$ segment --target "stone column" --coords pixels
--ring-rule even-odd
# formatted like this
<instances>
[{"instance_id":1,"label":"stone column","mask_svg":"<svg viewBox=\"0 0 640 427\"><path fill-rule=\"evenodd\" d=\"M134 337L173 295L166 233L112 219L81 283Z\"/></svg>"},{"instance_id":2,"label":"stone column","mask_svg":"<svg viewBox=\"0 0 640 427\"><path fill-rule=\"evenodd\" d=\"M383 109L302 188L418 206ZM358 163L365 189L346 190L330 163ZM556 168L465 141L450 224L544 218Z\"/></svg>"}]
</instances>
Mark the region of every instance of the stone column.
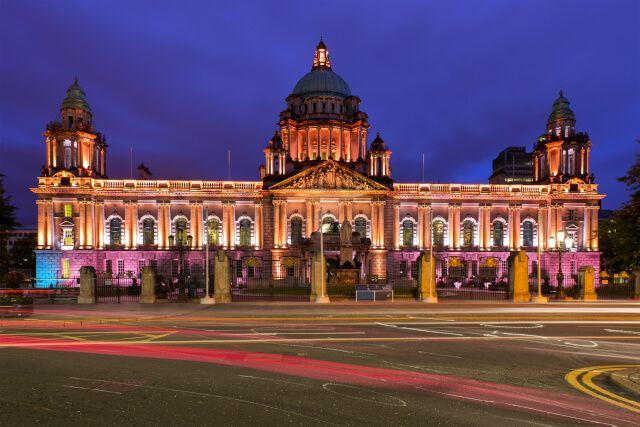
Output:
<instances>
[{"instance_id":1,"label":"stone column","mask_svg":"<svg viewBox=\"0 0 640 427\"><path fill-rule=\"evenodd\" d=\"M590 222L591 216L590 207L586 204L584 208L583 223L583 239L582 237L583 242L582 249L585 251L591 251L591 244L590 246L591 241L590 237L591 231Z\"/></svg>"},{"instance_id":2,"label":"stone column","mask_svg":"<svg viewBox=\"0 0 640 427\"><path fill-rule=\"evenodd\" d=\"M519 206L515 206L514 213L514 225L515 223L514 232L514 245L513 245L516 251L520 249L520 225L521 221L520 220L521 206L517 205Z\"/></svg>"},{"instance_id":3,"label":"stone column","mask_svg":"<svg viewBox=\"0 0 640 427\"><path fill-rule=\"evenodd\" d=\"M556 225L557 229L556 231L564 229L562 217L562 210L563 212L562 204L558 204L558 208L556 210ZM561 242L558 242L556 238L556 243L559 248Z\"/></svg>"},{"instance_id":4,"label":"stone column","mask_svg":"<svg viewBox=\"0 0 640 427\"><path fill-rule=\"evenodd\" d=\"M315 228L315 223L313 219L314 213L313 201L310 199L306 199L305 203L306 207L305 220L306 218L306 238L310 238L311 234Z\"/></svg>"},{"instance_id":5,"label":"stone column","mask_svg":"<svg viewBox=\"0 0 640 427\"><path fill-rule=\"evenodd\" d=\"M309 127L307 127L305 131L306 139L306 141L307 155L309 159L312 159L312 152L311 147Z\"/></svg>"},{"instance_id":6,"label":"stone column","mask_svg":"<svg viewBox=\"0 0 640 427\"><path fill-rule=\"evenodd\" d=\"M128 251L131 247L131 230L130 232L131 224L131 201L125 201L123 202L125 214L124 223L125 221L124 232L124 249Z\"/></svg>"},{"instance_id":7,"label":"stone column","mask_svg":"<svg viewBox=\"0 0 640 427\"><path fill-rule=\"evenodd\" d=\"M96 218L95 222L96 226L96 233L95 240L97 249L102 250L104 249L104 243L105 221L105 216L104 201L95 201L96 211Z\"/></svg>"},{"instance_id":8,"label":"stone column","mask_svg":"<svg viewBox=\"0 0 640 427\"><path fill-rule=\"evenodd\" d=\"M332 133L333 129L332 126L329 126L328 129L328 149L327 158L329 158L332 154L333 150L332 149Z\"/></svg>"},{"instance_id":9,"label":"stone column","mask_svg":"<svg viewBox=\"0 0 640 427\"><path fill-rule=\"evenodd\" d=\"M157 243L158 243L157 249L162 250L164 247L167 235L164 226L164 203L157 201L156 203L157 209L157 214L158 223L157 225L158 239Z\"/></svg>"},{"instance_id":10,"label":"stone column","mask_svg":"<svg viewBox=\"0 0 640 427\"><path fill-rule=\"evenodd\" d=\"M54 205L53 200L47 200L47 207L48 210L47 215L47 249L55 249L55 243L58 236L57 230L56 230L55 226L54 209Z\"/></svg>"},{"instance_id":11,"label":"stone column","mask_svg":"<svg viewBox=\"0 0 640 427\"><path fill-rule=\"evenodd\" d=\"M38 224L37 245L37 249L44 249L46 245L47 241L46 236L47 232L46 209L46 200L41 199L37 199L36 202L38 210Z\"/></svg>"},{"instance_id":12,"label":"stone column","mask_svg":"<svg viewBox=\"0 0 640 427\"><path fill-rule=\"evenodd\" d=\"M377 206L376 201L371 201L371 235L372 247L374 248L378 247L377 226L378 219Z\"/></svg>"},{"instance_id":13,"label":"stone column","mask_svg":"<svg viewBox=\"0 0 640 427\"><path fill-rule=\"evenodd\" d=\"M400 246L400 228L399 213L400 205L394 202L393 207L394 214L393 219L394 223L393 234L393 246L395 250L399 250Z\"/></svg>"},{"instance_id":14,"label":"stone column","mask_svg":"<svg viewBox=\"0 0 640 427\"><path fill-rule=\"evenodd\" d=\"M424 249L429 249L432 243L432 225L431 218L432 216L431 211L432 209L430 205L425 205L426 209L424 214L425 218L425 225L424 230L425 234L424 243Z\"/></svg>"},{"instance_id":15,"label":"stone column","mask_svg":"<svg viewBox=\"0 0 640 427\"><path fill-rule=\"evenodd\" d=\"M280 219L281 247L288 247L287 240L287 223L286 206L287 200L281 200L280 215Z\"/></svg>"},{"instance_id":16,"label":"stone column","mask_svg":"<svg viewBox=\"0 0 640 427\"><path fill-rule=\"evenodd\" d=\"M229 213L230 221L229 225L230 229L230 249L235 251L236 245L236 225L235 220L236 222L235 202L229 202Z\"/></svg>"},{"instance_id":17,"label":"stone column","mask_svg":"<svg viewBox=\"0 0 640 427\"><path fill-rule=\"evenodd\" d=\"M514 250L513 232L514 226L514 210L513 205L510 205L508 209L508 234L507 232L508 238L508 246L510 251Z\"/></svg>"},{"instance_id":18,"label":"stone column","mask_svg":"<svg viewBox=\"0 0 640 427\"><path fill-rule=\"evenodd\" d=\"M557 204L551 204L549 208L548 216L547 241L547 247L548 245L549 238L553 236L555 239L557 230L556 226L556 222L557 214L556 216ZM556 246L552 248L550 247L546 248L549 250L557 249L557 241Z\"/></svg>"},{"instance_id":19,"label":"stone column","mask_svg":"<svg viewBox=\"0 0 640 427\"><path fill-rule=\"evenodd\" d=\"M491 204L485 204L483 220L484 225L483 229L484 237L484 249L488 251L491 249Z\"/></svg>"},{"instance_id":20,"label":"stone column","mask_svg":"<svg viewBox=\"0 0 640 427\"><path fill-rule=\"evenodd\" d=\"M591 233L592 237L591 242L591 251L599 251L598 233L597 235L598 229L598 210L599 210L598 206L594 206L591 210Z\"/></svg>"},{"instance_id":21,"label":"stone column","mask_svg":"<svg viewBox=\"0 0 640 427\"><path fill-rule=\"evenodd\" d=\"M424 247L424 240L425 216L425 206L419 203L418 208L418 228L417 232L418 238L418 249L423 251Z\"/></svg>"},{"instance_id":22,"label":"stone column","mask_svg":"<svg viewBox=\"0 0 640 427\"><path fill-rule=\"evenodd\" d=\"M254 206L255 242L254 246L256 250L262 249L263 241L263 223L262 206L261 202L254 202Z\"/></svg>"},{"instance_id":23,"label":"stone column","mask_svg":"<svg viewBox=\"0 0 640 427\"><path fill-rule=\"evenodd\" d=\"M547 226L547 219L548 209L546 205L540 205L539 209L541 213L541 220L538 226L538 231L540 246L540 251L546 251L548 243Z\"/></svg>"},{"instance_id":24,"label":"stone column","mask_svg":"<svg viewBox=\"0 0 640 427\"><path fill-rule=\"evenodd\" d=\"M353 223L353 200L348 200L346 203L346 216L348 220L352 223Z\"/></svg>"},{"instance_id":25,"label":"stone column","mask_svg":"<svg viewBox=\"0 0 640 427\"><path fill-rule=\"evenodd\" d=\"M77 229L78 241L76 247L78 249L84 249L85 245L85 240L86 226L85 222L86 212L86 205L84 199L78 199L77 204L78 202L79 214L79 219Z\"/></svg>"},{"instance_id":26,"label":"stone column","mask_svg":"<svg viewBox=\"0 0 640 427\"><path fill-rule=\"evenodd\" d=\"M165 230L164 246L167 250L169 248L169 244L168 237L172 234L171 225L171 203L172 202L168 201L164 203L164 210L165 214L164 216L165 226L164 224Z\"/></svg>"},{"instance_id":27,"label":"stone column","mask_svg":"<svg viewBox=\"0 0 640 427\"><path fill-rule=\"evenodd\" d=\"M86 215L85 219L86 227L86 232L85 249L94 249L96 245L95 240L95 229L96 231L95 222L95 212L94 201L90 200L87 200L86 205Z\"/></svg>"},{"instance_id":28,"label":"stone column","mask_svg":"<svg viewBox=\"0 0 640 427\"><path fill-rule=\"evenodd\" d=\"M142 268L141 288L140 303L144 304L147 303L155 303L156 299L155 290L155 286L156 278L154 269L150 266L146 266Z\"/></svg>"},{"instance_id":29,"label":"stone column","mask_svg":"<svg viewBox=\"0 0 640 427\"><path fill-rule=\"evenodd\" d=\"M422 252L417 260L418 264L418 278L417 282L418 292L417 299L418 301L435 303L437 302L436 283L436 278L435 257L427 252Z\"/></svg>"},{"instance_id":30,"label":"stone column","mask_svg":"<svg viewBox=\"0 0 640 427\"><path fill-rule=\"evenodd\" d=\"M460 205L456 204L453 204L452 215L453 213L453 230L452 228L453 236L452 242L453 244L452 249L456 250L460 250Z\"/></svg>"},{"instance_id":31,"label":"stone column","mask_svg":"<svg viewBox=\"0 0 640 427\"><path fill-rule=\"evenodd\" d=\"M273 202L274 208L274 216L273 214L274 222L274 248L281 248L281 235L280 228L281 224L280 217L280 213L281 207L280 200L275 200L274 198Z\"/></svg>"},{"instance_id":32,"label":"stone column","mask_svg":"<svg viewBox=\"0 0 640 427\"><path fill-rule=\"evenodd\" d=\"M344 201L339 201L338 221L341 225L342 224L345 218L345 210L346 210Z\"/></svg>"},{"instance_id":33,"label":"stone column","mask_svg":"<svg viewBox=\"0 0 640 427\"><path fill-rule=\"evenodd\" d=\"M232 303L232 297L230 289L231 281L230 260L228 254L223 250L218 250L218 251L214 258L214 298L216 303Z\"/></svg>"},{"instance_id":34,"label":"stone column","mask_svg":"<svg viewBox=\"0 0 640 427\"><path fill-rule=\"evenodd\" d=\"M139 240L139 219L138 202L136 201L131 203L131 217L132 221L131 226L132 245L131 248L137 251Z\"/></svg>"},{"instance_id":35,"label":"stone column","mask_svg":"<svg viewBox=\"0 0 640 427\"><path fill-rule=\"evenodd\" d=\"M455 249L454 242L454 220L455 222L454 213L454 206L453 204L449 204L448 209L448 218L447 216L448 224L448 244L449 250L453 250Z\"/></svg>"},{"instance_id":36,"label":"stone column","mask_svg":"<svg viewBox=\"0 0 640 427\"><path fill-rule=\"evenodd\" d=\"M229 208L229 202L222 202L222 208L223 214L222 223L223 221L222 228L222 243L224 249L229 249L230 245L229 240L230 240L229 231L229 226L230 218L229 211L228 206Z\"/></svg>"},{"instance_id":37,"label":"stone column","mask_svg":"<svg viewBox=\"0 0 640 427\"><path fill-rule=\"evenodd\" d=\"M385 247L384 234L384 205L387 203L384 201L378 201L379 205L378 212L379 215L378 220L378 235L379 245L380 249Z\"/></svg>"},{"instance_id":38,"label":"stone column","mask_svg":"<svg viewBox=\"0 0 640 427\"><path fill-rule=\"evenodd\" d=\"M342 160L344 156L343 153L343 142L344 144L343 131L341 127L339 130L340 135L338 144L339 144L337 152L337 159L335 160Z\"/></svg>"},{"instance_id":39,"label":"stone column","mask_svg":"<svg viewBox=\"0 0 640 427\"><path fill-rule=\"evenodd\" d=\"M198 221L197 202L189 201L190 208L190 212L191 236L193 236L191 249L195 249L198 245L199 235L198 225Z\"/></svg>"},{"instance_id":40,"label":"stone column","mask_svg":"<svg viewBox=\"0 0 640 427\"><path fill-rule=\"evenodd\" d=\"M484 221L485 206L479 204L478 209L478 246L480 251L483 251L485 249L484 240L484 230L485 226Z\"/></svg>"}]
</instances>

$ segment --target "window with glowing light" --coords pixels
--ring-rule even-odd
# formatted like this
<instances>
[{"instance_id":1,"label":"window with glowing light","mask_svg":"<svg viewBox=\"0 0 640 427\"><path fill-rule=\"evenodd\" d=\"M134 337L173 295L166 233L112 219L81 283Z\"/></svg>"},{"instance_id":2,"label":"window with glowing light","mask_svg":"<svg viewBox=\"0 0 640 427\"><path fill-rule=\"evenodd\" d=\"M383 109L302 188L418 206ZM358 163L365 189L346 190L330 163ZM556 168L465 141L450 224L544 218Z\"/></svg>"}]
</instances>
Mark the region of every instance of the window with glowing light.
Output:
<instances>
[{"instance_id":1,"label":"window with glowing light","mask_svg":"<svg viewBox=\"0 0 640 427\"><path fill-rule=\"evenodd\" d=\"M187 220L183 218L177 220L175 224L176 232L176 239L175 241L177 245L188 245L187 236Z\"/></svg>"},{"instance_id":2,"label":"window with glowing light","mask_svg":"<svg viewBox=\"0 0 640 427\"><path fill-rule=\"evenodd\" d=\"M220 221L216 218L212 218L208 220L208 230L207 234L208 244L213 245L219 245L220 227Z\"/></svg>"},{"instance_id":3,"label":"window with glowing light","mask_svg":"<svg viewBox=\"0 0 640 427\"><path fill-rule=\"evenodd\" d=\"M533 223L530 221L525 221L522 226L522 230L523 246L534 246L533 229Z\"/></svg>"},{"instance_id":4,"label":"window with glowing light","mask_svg":"<svg viewBox=\"0 0 640 427\"><path fill-rule=\"evenodd\" d=\"M403 221L402 226L403 245L408 246L413 245L414 233L414 225L412 221L407 219Z\"/></svg>"},{"instance_id":5,"label":"window with glowing light","mask_svg":"<svg viewBox=\"0 0 640 427\"><path fill-rule=\"evenodd\" d=\"M433 222L433 245L440 246L444 245L444 224L442 220L437 220Z\"/></svg>"},{"instance_id":6,"label":"window with glowing light","mask_svg":"<svg viewBox=\"0 0 640 427\"><path fill-rule=\"evenodd\" d=\"M63 207L63 211L64 217L68 217L66 218L72 217L72 205L68 204L70 205L64 205Z\"/></svg>"},{"instance_id":7,"label":"window with glowing light","mask_svg":"<svg viewBox=\"0 0 640 427\"><path fill-rule=\"evenodd\" d=\"M359 233L361 238L366 238L366 228L367 224L366 223L366 219L362 217L360 217L355 220L355 231Z\"/></svg>"},{"instance_id":8,"label":"window with glowing light","mask_svg":"<svg viewBox=\"0 0 640 427\"><path fill-rule=\"evenodd\" d=\"M503 246L504 230L504 224L500 221L495 221L493 224L493 246Z\"/></svg>"},{"instance_id":9,"label":"window with glowing light","mask_svg":"<svg viewBox=\"0 0 640 427\"><path fill-rule=\"evenodd\" d=\"M295 217L291 219L290 228L291 226L291 243L296 244L300 243L300 240L302 236L302 219L299 217Z\"/></svg>"},{"instance_id":10,"label":"window with glowing light","mask_svg":"<svg viewBox=\"0 0 640 427\"><path fill-rule=\"evenodd\" d=\"M239 222L240 236L240 245L251 245L251 224L250 220L246 219L244 219Z\"/></svg>"},{"instance_id":11,"label":"window with glowing light","mask_svg":"<svg viewBox=\"0 0 640 427\"><path fill-rule=\"evenodd\" d=\"M112 218L110 221L110 241L112 245L122 245L122 222L120 218Z\"/></svg>"},{"instance_id":12,"label":"window with glowing light","mask_svg":"<svg viewBox=\"0 0 640 427\"><path fill-rule=\"evenodd\" d=\"M70 276L70 260L68 259L63 259L62 262L62 277L65 278L69 278Z\"/></svg>"},{"instance_id":13,"label":"window with glowing light","mask_svg":"<svg viewBox=\"0 0 640 427\"><path fill-rule=\"evenodd\" d=\"M473 236L474 232L474 225L472 221L468 220L466 220L463 224L463 245L466 246L472 246L474 242Z\"/></svg>"},{"instance_id":14,"label":"window with glowing light","mask_svg":"<svg viewBox=\"0 0 640 427\"><path fill-rule=\"evenodd\" d=\"M155 222L152 218L148 218L143 221L143 245L151 245L155 243Z\"/></svg>"}]
</instances>

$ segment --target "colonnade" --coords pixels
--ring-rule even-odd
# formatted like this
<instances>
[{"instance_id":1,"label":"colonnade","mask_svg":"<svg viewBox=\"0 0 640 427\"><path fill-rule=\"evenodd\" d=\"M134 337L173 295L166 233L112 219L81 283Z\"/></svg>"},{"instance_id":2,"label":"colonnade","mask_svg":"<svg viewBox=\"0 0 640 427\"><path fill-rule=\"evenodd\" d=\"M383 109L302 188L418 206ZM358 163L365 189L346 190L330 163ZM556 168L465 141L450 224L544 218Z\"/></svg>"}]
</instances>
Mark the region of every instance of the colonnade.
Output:
<instances>
[{"instance_id":1,"label":"colonnade","mask_svg":"<svg viewBox=\"0 0 640 427\"><path fill-rule=\"evenodd\" d=\"M323 152L327 158L333 155L335 160L352 162L364 157L366 152L367 142L367 131L365 127L360 125L353 129L342 126L331 126L307 125L297 129L290 125L281 126L281 132L287 146L290 157L295 161L304 161L307 157L312 160L316 154L319 158L323 158ZM315 136L315 148L314 150L312 135ZM323 148L322 141L326 142L326 148ZM338 134L334 141L334 134ZM323 133L326 139L323 139Z\"/></svg>"}]
</instances>

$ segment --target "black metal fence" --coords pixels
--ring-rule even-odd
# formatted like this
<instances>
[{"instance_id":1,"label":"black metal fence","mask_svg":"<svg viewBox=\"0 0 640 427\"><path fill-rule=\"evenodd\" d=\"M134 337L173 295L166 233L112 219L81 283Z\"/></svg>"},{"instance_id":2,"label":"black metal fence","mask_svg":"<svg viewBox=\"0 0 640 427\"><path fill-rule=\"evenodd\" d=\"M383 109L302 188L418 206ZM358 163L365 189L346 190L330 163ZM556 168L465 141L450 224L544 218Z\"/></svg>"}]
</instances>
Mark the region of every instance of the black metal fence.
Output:
<instances>
[{"instance_id":1,"label":"black metal fence","mask_svg":"<svg viewBox=\"0 0 640 427\"><path fill-rule=\"evenodd\" d=\"M302 257L292 256L281 257L271 260L264 260L260 257L251 256L231 261L231 285L232 297L234 301L270 300L277 301L308 301L311 293L310 276L310 262Z\"/></svg>"}]
</instances>

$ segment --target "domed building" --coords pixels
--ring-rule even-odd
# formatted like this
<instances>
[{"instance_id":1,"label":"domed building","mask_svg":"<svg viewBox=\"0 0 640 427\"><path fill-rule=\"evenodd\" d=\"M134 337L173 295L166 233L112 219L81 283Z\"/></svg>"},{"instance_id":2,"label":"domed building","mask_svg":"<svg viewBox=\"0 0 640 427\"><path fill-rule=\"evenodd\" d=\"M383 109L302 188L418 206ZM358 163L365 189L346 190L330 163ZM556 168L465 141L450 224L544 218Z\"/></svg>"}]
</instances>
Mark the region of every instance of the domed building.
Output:
<instances>
[{"instance_id":1,"label":"domed building","mask_svg":"<svg viewBox=\"0 0 640 427\"><path fill-rule=\"evenodd\" d=\"M536 177L535 185L397 183L391 178L391 146L379 134L369 143L369 119L346 81L335 72L327 48L322 39L316 48L310 71L296 83L277 122L277 129L266 145L259 180L246 182L151 179L150 171L141 164L139 180L106 178L106 138L93 130L91 111L84 92L75 82L68 90L61 109L61 121L49 124L44 134L48 157L36 189L38 210L37 284L48 287L71 280L82 266L91 266L104 275L132 281L146 267L152 267L165 284L187 279L194 292L203 294L206 251L225 250L232 260L232 286L234 300L262 297L306 298L311 274L309 261L321 243L329 265L328 289L341 290L339 273L343 258L348 258L359 282L393 283L398 297L410 297L415 283L418 256L426 250L434 253L439 286L452 289L492 285L497 290L507 274L507 259L515 250L528 252L530 272L537 268L536 254L540 248L543 275L551 279L560 268L568 279L584 266L599 268L597 213L601 197L589 169L589 136L575 133L575 117L562 93L553 105L545 134L537 140L535 153ZM570 244L559 266L557 234L561 230ZM352 228L352 241L347 252L340 227L347 220ZM455 290L442 295L456 296Z\"/></svg>"}]
</instances>

